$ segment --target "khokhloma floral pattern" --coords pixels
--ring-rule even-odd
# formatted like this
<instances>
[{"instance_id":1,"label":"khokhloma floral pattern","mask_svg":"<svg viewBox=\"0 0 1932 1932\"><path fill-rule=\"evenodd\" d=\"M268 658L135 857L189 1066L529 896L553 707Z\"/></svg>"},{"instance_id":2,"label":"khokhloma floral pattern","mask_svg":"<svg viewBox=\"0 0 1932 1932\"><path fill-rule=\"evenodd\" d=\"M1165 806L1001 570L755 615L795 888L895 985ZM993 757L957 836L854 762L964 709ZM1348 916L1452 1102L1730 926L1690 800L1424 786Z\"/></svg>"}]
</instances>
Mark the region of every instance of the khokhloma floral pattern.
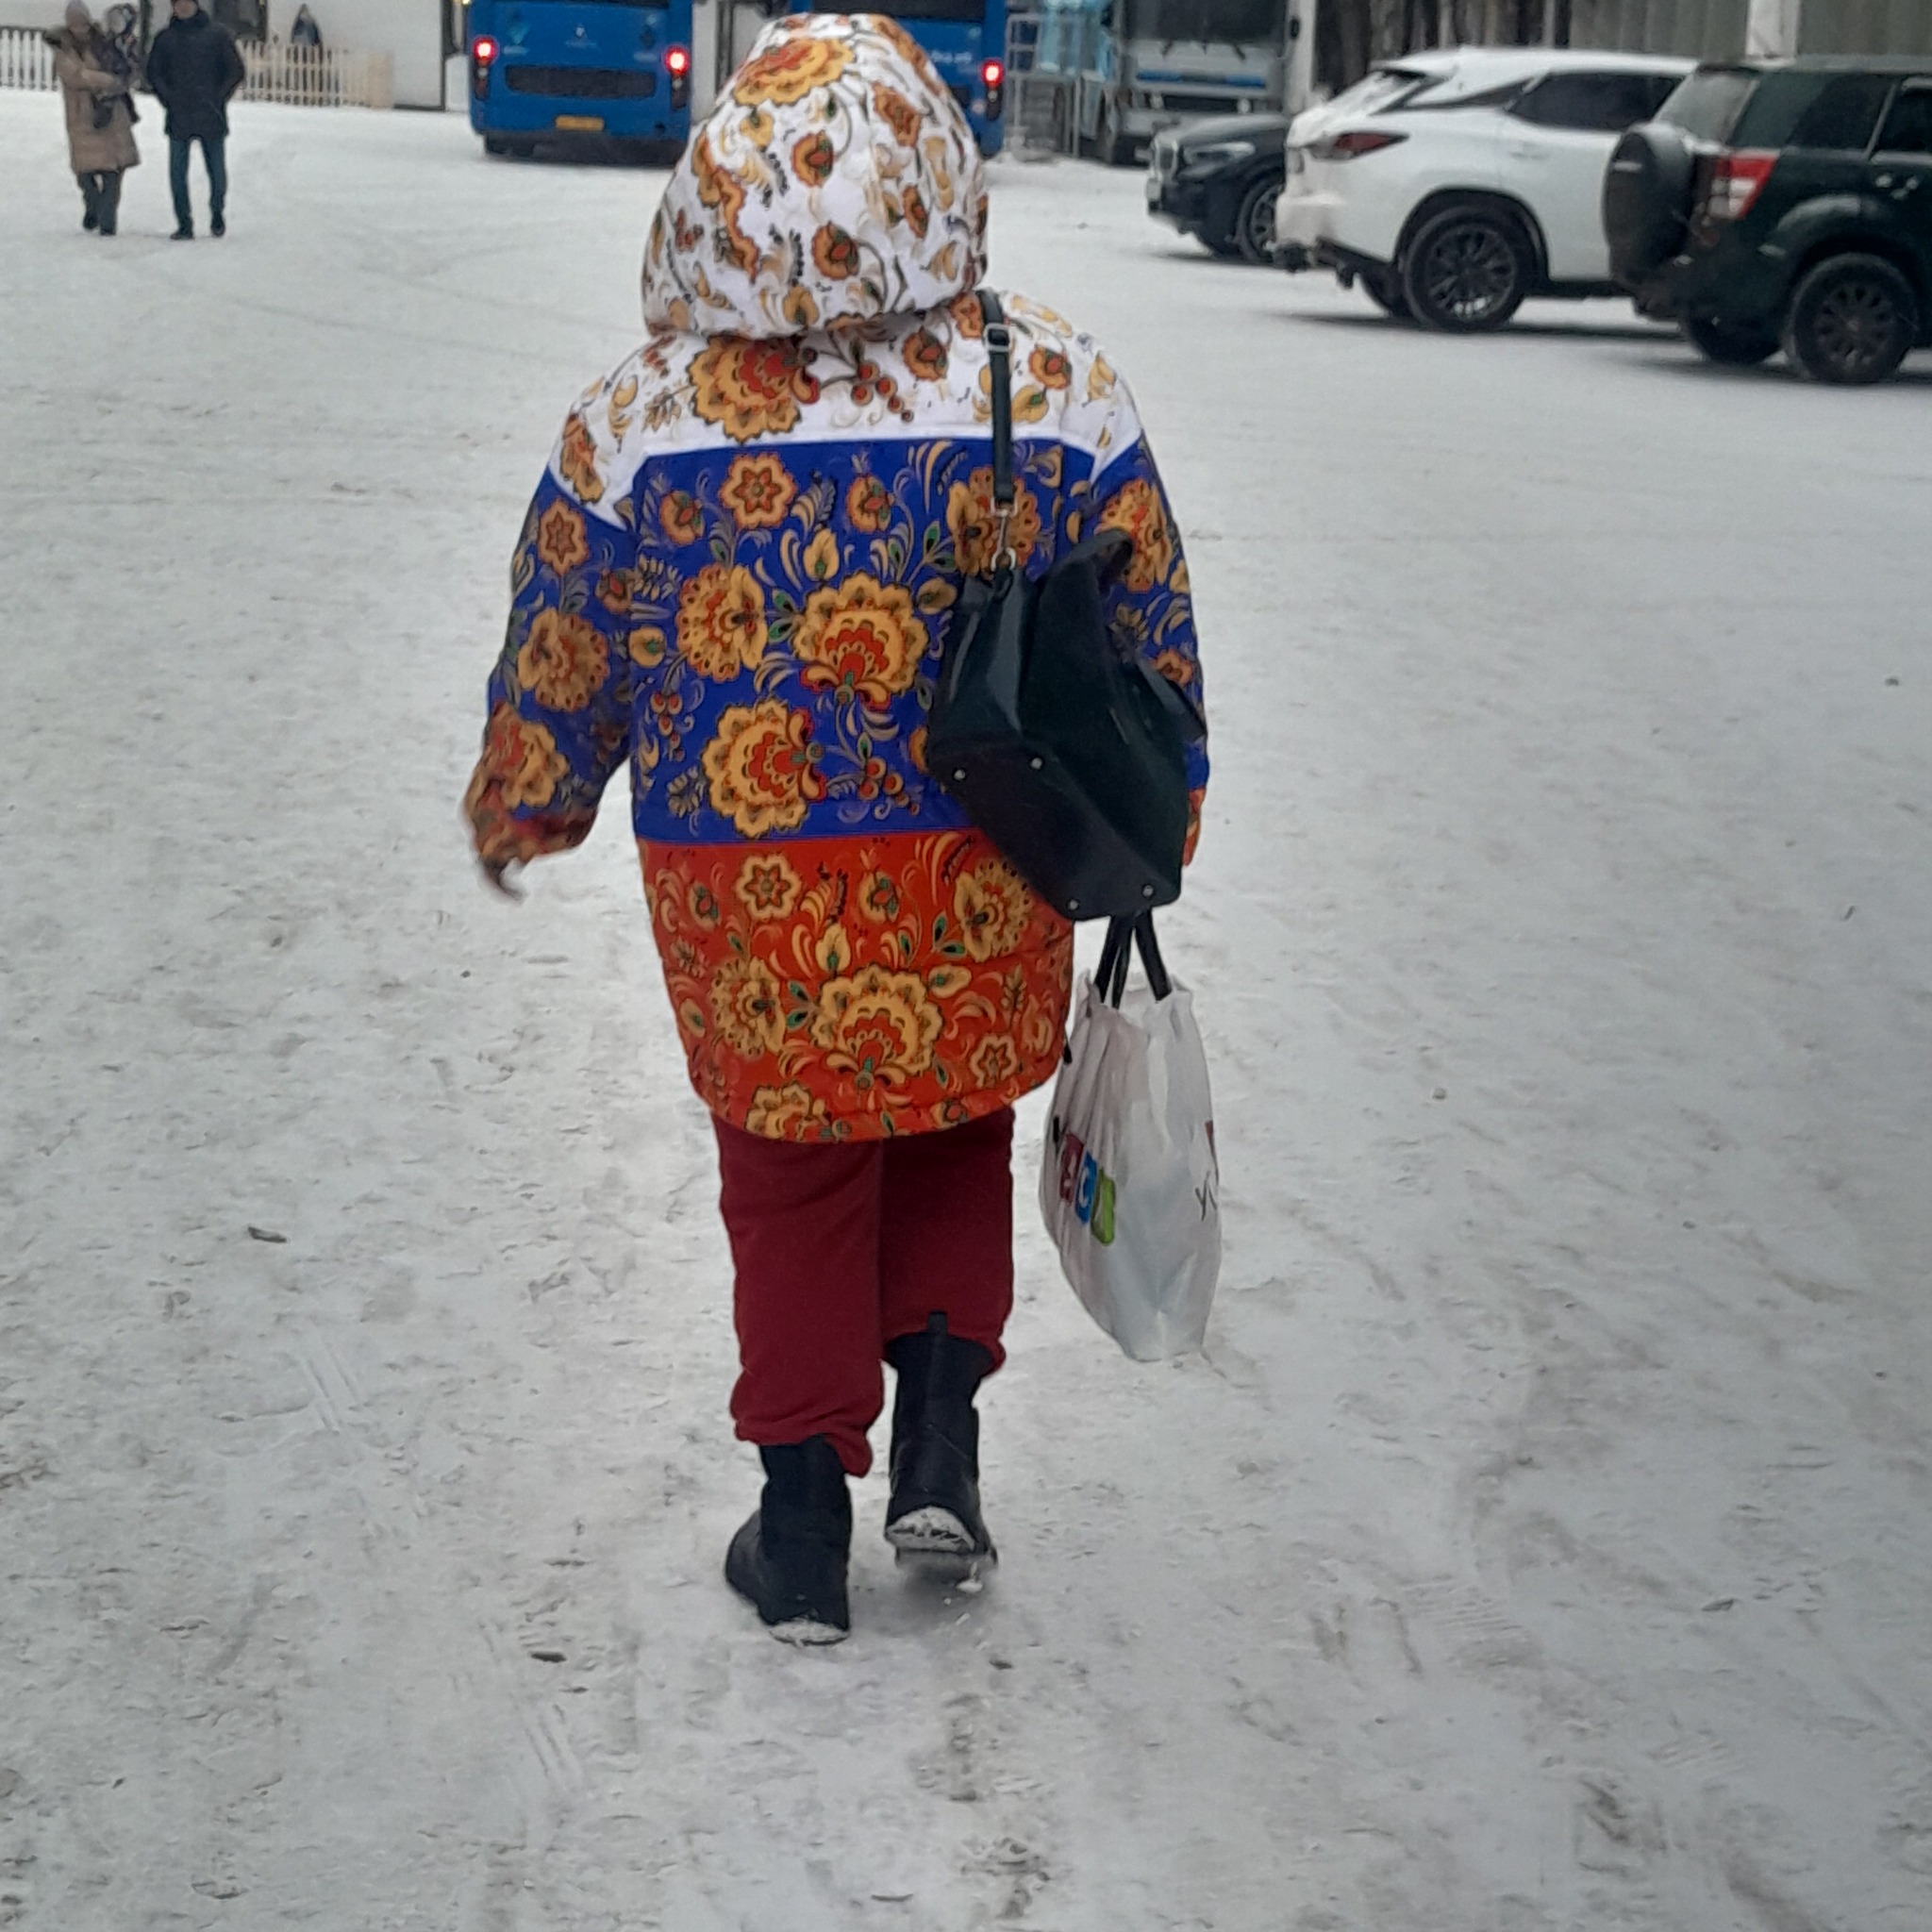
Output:
<instances>
[{"instance_id":1,"label":"khokhloma floral pattern","mask_svg":"<svg viewBox=\"0 0 1932 1932\"><path fill-rule=\"evenodd\" d=\"M692 135L685 164L675 174L649 234L644 269L645 322L677 331L785 338L818 325L930 309L976 284L983 273L988 207L980 156L968 125L924 53L898 23L886 15L793 14L772 22Z\"/></svg>"},{"instance_id":2,"label":"khokhloma floral pattern","mask_svg":"<svg viewBox=\"0 0 1932 1932\"><path fill-rule=\"evenodd\" d=\"M527 859L582 841L611 776L627 765L646 897L692 1080L705 1102L730 1123L775 1139L862 1138L941 1128L1007 1105L1054 1074L1070 994L1072 935L926 776L922 746L947 625L965 575L986 569L999 545L990 449L991 375L967 256L935 303L909 310L770 333L766 269L724 283L735 334L655 326L641 348L572 408L513 557L511 611L467 809L486 860ZM1093 527L1118 527L1133 539L1108 608L1120 640L1198 700L1201 687L1187 563L1128 391L1098 346L1044 308L1008 296L1019 495L1006 533L1023 567L1037 574ZM891 263L895 302L935 271L892 156L924 149L928 123L963 122L947 95L935 101L891 35L863 19L767 37L732 91L755 151L791 139L781 192L756 170L709 178L738 149L688 153L665 204L708 210L710 261L731 252L730 213L764 251L779 217L795 223L787 275L810 257L831 160L792 131L801 114L837 149L858 87L877 121L866 150L892 194L844 229L862 260ZM977 193L977 159L960 168L954 191ZM1198 802L1208 765L1196 750L1190 774Z\"/></svg>"}]
</instances>

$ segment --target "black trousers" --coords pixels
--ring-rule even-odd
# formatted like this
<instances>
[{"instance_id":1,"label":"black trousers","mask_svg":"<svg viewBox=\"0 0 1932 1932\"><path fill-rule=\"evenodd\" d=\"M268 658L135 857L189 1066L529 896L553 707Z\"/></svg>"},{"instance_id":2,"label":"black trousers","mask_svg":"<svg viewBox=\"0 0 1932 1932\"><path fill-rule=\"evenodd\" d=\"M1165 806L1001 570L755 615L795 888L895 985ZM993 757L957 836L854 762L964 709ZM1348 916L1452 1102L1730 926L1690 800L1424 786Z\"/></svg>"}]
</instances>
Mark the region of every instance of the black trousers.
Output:
<instances>
[{"instance_id":1,"label":"black trousers","mask_svg":"<svg viewBox=\"0 0 1932 1932\"><path fill-rule=\"evenodd\" d=\"M122 170L86 173L77 175L90 223L106 236L116 233L123 178Z\"/></svg>"}]
</instances>

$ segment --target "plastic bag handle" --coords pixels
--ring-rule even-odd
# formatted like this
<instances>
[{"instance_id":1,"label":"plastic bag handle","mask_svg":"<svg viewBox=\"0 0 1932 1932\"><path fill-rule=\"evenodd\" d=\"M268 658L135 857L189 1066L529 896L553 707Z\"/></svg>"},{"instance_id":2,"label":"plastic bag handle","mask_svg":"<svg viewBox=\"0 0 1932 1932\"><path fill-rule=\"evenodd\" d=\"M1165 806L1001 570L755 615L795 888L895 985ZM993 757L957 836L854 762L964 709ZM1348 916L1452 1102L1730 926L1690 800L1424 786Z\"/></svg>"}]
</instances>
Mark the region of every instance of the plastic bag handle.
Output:
<instances>
[{"instance_id":1,"label":"plastic bag handle","mask_svg":"<svg viewBox=\"0 0 1932 1932\"><path fill-rule=\"evenodd\" d=\"M1124 993L1130 957L1130 937L1133 922L1131 918L1116 917L1109 921L1094 983L1104 1002L1118 1009Z\"/></svg>"},{"instance_id":2,"label":"plastic bag handle","mask_svg":"<svg viewBox=\"0 0 1932 1932\"><path fill-rule=\"evenodd\" d=\"M1150 988L1158 1001L1163 1001L1172 995L1173 986L1158 947L1152 911L1136 915L1116 917L1110 920L1094 982L1104 1000L1117 1010L1124 994L1132 952L1138 949Z\"/></svg>"}]
</instances>

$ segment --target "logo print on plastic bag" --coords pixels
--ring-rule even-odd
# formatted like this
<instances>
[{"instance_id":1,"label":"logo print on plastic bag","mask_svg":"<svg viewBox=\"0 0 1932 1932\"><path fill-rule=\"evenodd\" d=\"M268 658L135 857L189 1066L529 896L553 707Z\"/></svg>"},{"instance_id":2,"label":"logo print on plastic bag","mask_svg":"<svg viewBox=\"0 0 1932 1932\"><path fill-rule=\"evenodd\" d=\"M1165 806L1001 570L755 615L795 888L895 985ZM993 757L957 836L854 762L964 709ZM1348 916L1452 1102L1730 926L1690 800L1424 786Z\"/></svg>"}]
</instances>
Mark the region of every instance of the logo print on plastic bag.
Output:
<instances>
[{"instance_id":1,"label":"logo print on plastic bag","mask_svg":"<svg viewBox=\"0 0 1932 1932\"><path fill-rule=\"evenodd\" d=\"M1068 1132L1056 1116L1052 1130L1060 1149L1059 1173L1059 1198L1072 1204L1077 1218L1103 1246L1111 1245L1115 1232L1115 1183L1088 1150L1079 1136Z\"/></svg>"}]
</instances>

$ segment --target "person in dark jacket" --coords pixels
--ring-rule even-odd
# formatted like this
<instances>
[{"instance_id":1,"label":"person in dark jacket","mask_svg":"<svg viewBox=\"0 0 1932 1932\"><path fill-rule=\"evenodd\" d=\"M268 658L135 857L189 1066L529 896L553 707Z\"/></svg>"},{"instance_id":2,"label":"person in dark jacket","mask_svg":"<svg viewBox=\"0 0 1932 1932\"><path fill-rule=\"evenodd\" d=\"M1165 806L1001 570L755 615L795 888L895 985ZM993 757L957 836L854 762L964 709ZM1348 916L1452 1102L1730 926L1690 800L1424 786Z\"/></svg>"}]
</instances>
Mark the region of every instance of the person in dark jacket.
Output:
<instances>
[{"instance_id":1,"label":"person in dark jacket","mask_svg":"<svg viewBox=\"0 0 1932 1932\"><path fill-rule=\"evenodd\" d=\"M245 69L231 34L212 22L195 0L173 0L173 20L155 40L147 62L147 81L166 110L166 131L170 144L170 179L177 225L174 240L192 240L194 231L188 179L193 143L200 142L208 179L211 233L218 238L225 233L227 102L245 78Z\"/></svg>"}]
</instances>

